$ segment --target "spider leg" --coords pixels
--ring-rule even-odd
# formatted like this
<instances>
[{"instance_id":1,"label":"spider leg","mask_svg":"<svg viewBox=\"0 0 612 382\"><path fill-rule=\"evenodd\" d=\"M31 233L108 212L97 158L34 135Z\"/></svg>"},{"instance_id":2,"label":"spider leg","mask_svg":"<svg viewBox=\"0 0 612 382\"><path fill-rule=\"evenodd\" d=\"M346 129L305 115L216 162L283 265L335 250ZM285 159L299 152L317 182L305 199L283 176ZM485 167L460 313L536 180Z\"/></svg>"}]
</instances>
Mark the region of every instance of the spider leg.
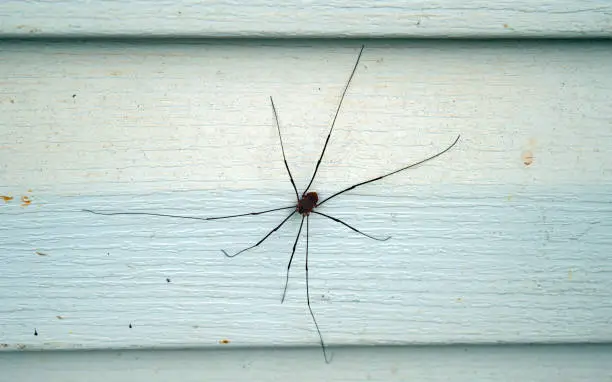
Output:
<instances>
[{"instance_id":1,"label":"spider leg","mask_svg":"<svg viewBox=\"0 0 612 382\"><path fill-rule=\"evenodd\" d=\"M305 268L307 303L310 314L314 323L319 336L324 358L326 363L328 364L332 361L328 356L325 344L320 330L314 314L312 310L310 302L309 289L308 257L309 235L309 218L310 217L306 216L306 247Z\"/></svg>"},{"instance_id":2,"label":"spider leg","mask_svg":"<svg viewBox=\"0 0 612 382\"><path fill-rule=\"evenodd\" d=\"M296 198L299 202L299 196L296 185L293 178L288 165L285 154L284 149L280 127L277 112L272 98L270 95L270 99L275 119L280 141L283 158L286 169L290 178L290 180L296 195Z\"/></svg>"},{"instance_id":3,"label":"spider leg","mask_svg":"<svg viewBox=\"0 0 612 382\"><path fill-rule=\"evenodd\" d=\"M347 223L339 219L320 212L314 211L311 212L325 217L342 224L352 230L364 236L374 240L381 241L385 241L391 238L391 236L388 236L384 238L378 238L365 233L353 227Z\"/></svg>"},{"instance_id":4,"label":"spider leg","mask_svg":"<svg viewBox=\"0 0 612 382\"><path fill-rule=\"evenodd\" d=\"M427 158L386 174L381 176L358 183L342 190L328 197L322 201L318 203L318 206L335 197L360 186L380 180L389 176L400 172L417 166L433 159L444 154L457 144L460 138L459 134L456 139L449 146L443 150Z\"/></svg>"},{"instance_id":5,"label":"spider leg","mask_svg":"<svg viewBox=\"0 0 612 382\"><path fill-rule=\"evenodd\" d=\"M325 152L333 130L342 105L344 99L347 91L360 61L361 56L363 52L365 46L363 44L360 51L358 55L352 71L342 93L340 100L333 119L331 125L329 132L324 145L320 156L315 167L314 172L308 185L304 190L304 193L306 193L312 184L315 178Z\"/></svg>"},{"instance_id":6,"label":"spider leg","mask_svg":"<svg viewBox=\"0 0 612 382\"><path fill-rule=\"evenodd\" d=\"M292 263L293 258L295 253L297 244L299 240L300 235L303 225L304 221L304 217L302 217L300 227L293 246L291 255L288 264L286 274L286 280L283 293L281 300L281 304L283 303L286 295L288 285L290 268Z\"/></svg>"},{"instance_id":7,"label":"spider leg","mask_svg":"<svg viewBox=\"0 0 612 382\"><path fill-rule=\"evenodd\" d=\"M136 215L155 216L177 218L181 219L200 220L206 221L209 220L216 220L232 218L253 215L258 215L276 211L283 210L291 208L295 208L295 206L288 206L286 207L276 208L268 210L241 214L224 216L216 217L210 217L206 218L202 217L196 217L180 215L165 214L157 213L133 212L100 212L88 209L83 209L82 212L88 212L93 214L110 216L115 215Z\"/></svg>"},{"instance_id":8,"label":"spider leg","mask_svg":"<svg viewBox=\"0 0 612 382\"><path fill-rule=\"evenodd\" d=\"M237 256L242 253L258 246L263 242L271 235L279 229L283 225L284 225L287 220L297 212L295 209L291 214L290 214L279 224L269 232L260 240L254 245L251 246L239 251L233 255L229 255L225 250L221 250L226 257L233 257Z\"/></svg>"}]
</instances>

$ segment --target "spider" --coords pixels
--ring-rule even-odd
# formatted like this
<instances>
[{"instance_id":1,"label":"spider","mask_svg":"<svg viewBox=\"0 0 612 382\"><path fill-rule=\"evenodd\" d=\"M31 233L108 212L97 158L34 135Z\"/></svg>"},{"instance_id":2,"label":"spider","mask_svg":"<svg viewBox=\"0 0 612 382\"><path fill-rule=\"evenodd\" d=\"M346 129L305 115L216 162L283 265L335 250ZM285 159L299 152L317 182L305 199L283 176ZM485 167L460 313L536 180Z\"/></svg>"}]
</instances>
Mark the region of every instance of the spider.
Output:
<instances>
[{"instance_id":1,"label":"spider","mask_svg":"<svg viewBox=\"0 0 612 382\"><path fill-rule=\"evenodd\" d=\"M301 223L293 245L286 271L285 283L281 300L281 304L285 300L289 278L289 273L301 232L306 221L305 273L307 306L318 334L325 362L329 363L331 359L328 355L327 348L311 306L309 288L308 255L309 233L309 219L311 214L322 216L341 224L357 233L373 240L382 241L389 240L390 236L381 238L367 234L339 219L316 210L322 205L332 199L356 188L379 180L417 166L440 156L447 152L456 145L460 138L459 134L450 145L443 150L424 159L380 176L354 184L320 200L318 193L310 189L320 166L330 139L345 96L359 64L364 49L362 45L355 63L343 90L322 150L315 167L313 174L303 192L299 193L286 159L277 110L272 97L269 97L279 138L284 164L296 197L296 203L292 205L263 211L244 213L240 214L207 218L156 213L132 212L100 212L86 209L82 211L103 215L141 215L200 220L216 220L263 214L283 210L293 210L283 220L256 243L235 253L231 254L222 249L222 253L227 257L232 258L260 245L287 222L295 214L301 215Z\"/></svg>"}]
</instances>

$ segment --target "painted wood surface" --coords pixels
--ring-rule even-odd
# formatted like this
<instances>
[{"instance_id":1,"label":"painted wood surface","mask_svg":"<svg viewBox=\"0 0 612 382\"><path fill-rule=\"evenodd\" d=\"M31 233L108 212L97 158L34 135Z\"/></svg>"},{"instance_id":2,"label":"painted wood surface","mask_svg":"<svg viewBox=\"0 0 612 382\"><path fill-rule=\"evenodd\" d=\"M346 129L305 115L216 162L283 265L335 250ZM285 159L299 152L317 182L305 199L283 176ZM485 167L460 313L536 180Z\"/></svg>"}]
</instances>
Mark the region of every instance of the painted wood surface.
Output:
<instances>
[{"instance_id":1,"label":"painted wood surface","mask_svg":"<svg viewBox=\"0 0 612 382\"><path fill-rule=\"evenodd\" d=\"M253 42L158 43L3 43L0 47L0 196L0 270L0 380L94 381L99 380L277 380L298 375L305 380L448 380L558 380L577 381L610 379L609 346L583 343L611 341L611 175L612 49L606 42L368 42L314 186L322 196L418 160L447 146L459 132L463 136L457 147L437 160L338 197L320 209L374 235L392 235L384 244L368 240L331 221L312 218L309 244L312 305L334 360L324 364L316 333L305 305L303 236L294 261L287 300L280 304L286 266L299 223L295 218L257 249L230 260L219 249L237 250L253 243L285 216L281 213L226 221L194 221L138 216L96 216L81 210L158 212L207 217L291 205L295 200L284 166L268 97L272 95L278 108L289 164L301 190L308 181L361 42Z\"/></svg>"},{"instance_id":2,"label":"painted wood surface","mask_svg":"<svg viewBox=\"0 0 612 382\"><path fill-rule=\"evenodd\" d=\"M611 37L612 7L608 1L599 0L573 1L522 0L518 1L453 0L429 1L398 1L374 2L365 0L343 1L316 0L305 2L259 0L244 2L221 0L196 2L188 0L124 1L120 0L94 1L75 0L31 1L5 0L0 3L0 37L37 37L130 36L149 37L153 36L238 37L329 37L333 38L344 37L463 37L478 38L567 37L571 38L598 37Z\"/></svg>"},{"instance_id":3,"label":"painted wood surface","mask_svg":"<svg viewBox=\"0 0 612 382\"><path fill-rule=\"evenodd\" d=\"M6 381L39 381L42 374L47 381L120 381L166 381L170 380L191 381L213 380L218 381L255 380L262 381L297 380L312 381L403 381L415 379L421 381L542 381L608 381L612 376L609 366L611 347L599 345L557 345L553 346L462 346L347 348L337 352L331 365L324 364L314 349L261 349L149 351L33 352L0 354L0 368Z\"/></svg>"},{"instance_id":4,"label":"painted wood surface","mask_svg":"<svg viewBox=\"0 0 612 382\"><path fill-rule=\"evenodd\" d=\"M81 210L158 212L207 217L292 205L295 200L284 168L268 97L273 95L279 112L290 166L300 188L308 181L345 82L356 57L358 46L322 43L141 45L91 44L4 44L0 61L5 78L0 104L2 108L0 194L8 199L1 204L0 338L4 349L51 349L201 346L290 345L317 345L317 338L304 301L304 237L292 269L288 300L280 304L286 265L300 220L294 219L260 247L233 259L224 258L219 249L238 250L255 242L283 218L284 212L215 223L140 216L95 216ZM422 43L368 44L313 188L323 196L418 160L445 147L460 133L463 137L457 147L435 161L343 195L321 209L371 234L394 237L385 244L368 240L331 221L311 218L310 261L312 303L329 345L367 344L608 342L611 338L610 183L612 137L610 133L612 51L608 43Z\"/></svg>"}]
</instances>

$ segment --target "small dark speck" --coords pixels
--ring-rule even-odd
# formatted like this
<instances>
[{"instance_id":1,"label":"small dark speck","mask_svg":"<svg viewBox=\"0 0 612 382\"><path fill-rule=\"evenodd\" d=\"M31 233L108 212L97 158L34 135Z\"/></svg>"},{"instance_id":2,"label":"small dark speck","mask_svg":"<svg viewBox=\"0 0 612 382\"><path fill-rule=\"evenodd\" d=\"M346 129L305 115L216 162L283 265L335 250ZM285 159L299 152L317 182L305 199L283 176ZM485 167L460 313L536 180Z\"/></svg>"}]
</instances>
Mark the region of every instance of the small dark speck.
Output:
<instances>
[{"instance_id":1,"label":"small dark speck","mask_svg":"<svg viewBox=\"0 0 612 382\"><path fill-rule=\"evenodd\" d=\"M129 327L130 329L134 327L132 325L130 322Z\"/></svg>"},{"instance_id":2,"label":"small dark speck","mask_svg":"<svg viewBox=\"0 0 612 382\"><path fill-rule=\"evenodd\" d=\"M110 254L111 253L107 252L107 256L110 256Z\"/></svg>"},{"instance_id":3,"label":"small dark speck","mask_svg":"<svg viewBox=\"0 0 612 382\"><path fill-rule=\"evenodd\" d=\"M34 335L37 336L38 336L38 333L36 328L35 327Z\"/></svg>"},{"instance_id":4,"label":"small dark speck","mask_svg":"<svg viewBox=\"0 0 612 382\"><path fill-rule=\"evenodd\" d=\"M166 278L167 283L170 283L171 282L170 278Z\"/></svg>"},{"instance_id":5,"label":"small dark speck","mask_svg":"<svg viewBox=\"0 0 612 382\"><path fill-rule=\"evenodd\" d=\"M73 93L72 98L75 98L76 96L76 94L74 94Z\"/></svg>"}]
</instances>

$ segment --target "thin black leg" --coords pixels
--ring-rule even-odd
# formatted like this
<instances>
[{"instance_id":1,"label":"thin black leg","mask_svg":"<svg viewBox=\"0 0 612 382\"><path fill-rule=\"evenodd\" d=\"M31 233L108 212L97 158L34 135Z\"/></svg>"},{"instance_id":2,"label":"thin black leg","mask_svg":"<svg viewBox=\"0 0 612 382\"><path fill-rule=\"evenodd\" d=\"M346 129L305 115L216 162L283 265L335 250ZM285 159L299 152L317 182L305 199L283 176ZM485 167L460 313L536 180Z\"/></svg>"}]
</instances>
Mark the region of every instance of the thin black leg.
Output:
<instances>
[{"instance_id":1,"label":"thin black leg","mask_svg":"<svg viewBox=\"0 0 612 382\"><path fill-rule=\"evenodd\" d=\"M133 212L100 212L92 210L87 209L83 209L82 211L91 213L93 214L110 216L115 215L136 215L155 216L177 218L181 219L200 220L206 221L211 220L216 220L232 218L253 215L258 215L276 211L288 209L296 207L294 206L288 206L286 207L276 208L268 210L234 215L215 217L207 217L209 218L186 216L182 215L178 215L155 213Z\"/></svg>"},{"instance_id":2,"label":"thin black leg","mask_svg":"<svg viewBox=\"0 0 612 382\"><path fill-rule=\"evenodd\" d=\"M325 217L342 224L352 230L364 236L374 240L381 241L385 241L391 238L391 236L388 236L384 238L378 238L365 233L355 228L350 225L339 219L320 212L314 211L311 212Z\"/></svg>"},{"instance_id":3,"label":"thin black leg","mask_svg":"<svg viewBox=\"0 0 612 382\"><path fill-rule=\"evenodd\" d=\"M296 185L293 178L288 165L285 154L284 149L280 127L277 112L272 98L270 95L270 99L275 119L278 132L280 141L283 158L286 169L290 178L290 180L296 195L296 198L299 202L299 196Z\"/></svg>"},{"instance_id":4,"label":"thin black leg","mask_svg":"<svg viewBox=\"0 0 612 382\"><path fill-rule=\"evenodd\" d=\"M306 220L306 245L305 268L306 282L307 300L308 308L311 316L315 325L317 331L320 338L320 342L325 360L325 362L329 364L331 362L331 358L328 358L326 347L320 330L314 314L311 307L309 293L309 283L308 260L309 234L309 218L307 215Z\"/></svg>"},{"instance_id":5,"label":"thin black leg","mask_svg":"<svg viewBox=\"0 0 612 382\"><path fill-rule=\"evenodd\" d=\"M352 71L346 84L344 89L333 119L331 125L329 132L324 145L320 156L317 162L314 172L308 185L304 190L304 193L306 193L312 184L315 178L325 152L333 130L335 125L336 120L338 116L344 99L347 91L354 75L358 66L364 48L363 44L362 46Z\"/></svg>"},{"instance_id":6,"label":"thin black leg","mask_svg":"<svg viewBox=\"0 0 612 382\"><path fill-rule=\"evenodd\" d=\"M244 249L232 255L229 255L225 250L221 250L225 256L229 257L233 257L237 256L242 253L258 246L263 242L273 233L279 229L290 217L294 215L297 211L293 210L291 214L290 214L278 225L274 228L264 237L254 245Z\"/></svg>"},{"instance_id":7,"label":"thin black leg","mask_svg":"<svg viewBox=\"0 0 612 382\"><path fill-rule=\"evenodd\" d=\"M429 161L445 153L455 146L460 139L460 135L458 135L451 145L445 149L427 158L394 171L384 175L362 182L358 183L340 191L334 194L329 197L318 203L318 206L335 197L339 195L363 185L377 181L389 176L411 168L412 168Z\"/></svg>"},{"instance_id":8,"label":"thin black leg","mask_svg":"<svg viewBox=\"0 0 612 382\"><path fill-rule=\"evenodd\" d=\"M299 230L293 245L292 251L288 264L286 274L286 280L283 293L281 300L281 304L283 303L286 295L288 284L290 268L293 260L296 249L297 244L299 240L300 234L303 226L304 220L304 216L302 216L302 218Z\"/></svg>"}]
</instances>

